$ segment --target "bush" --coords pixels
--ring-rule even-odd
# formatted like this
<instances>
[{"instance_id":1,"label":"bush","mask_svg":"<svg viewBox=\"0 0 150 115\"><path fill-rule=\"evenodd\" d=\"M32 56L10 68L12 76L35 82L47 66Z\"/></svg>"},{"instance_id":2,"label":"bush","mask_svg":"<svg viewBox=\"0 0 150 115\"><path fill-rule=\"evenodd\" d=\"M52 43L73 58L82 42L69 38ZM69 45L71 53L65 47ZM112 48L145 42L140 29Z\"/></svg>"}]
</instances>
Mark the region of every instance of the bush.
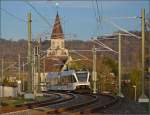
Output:
<instances>
[{"instance_id":1,"label":"bush","mask_svg":"<svg viewBox=\"0 0 150 115\"><path fill-rule=\"evenodd\" d=\"M1 105L4 106L8 106L8 103L2 102L1 101Z\"/></svg>"}]
</instances>

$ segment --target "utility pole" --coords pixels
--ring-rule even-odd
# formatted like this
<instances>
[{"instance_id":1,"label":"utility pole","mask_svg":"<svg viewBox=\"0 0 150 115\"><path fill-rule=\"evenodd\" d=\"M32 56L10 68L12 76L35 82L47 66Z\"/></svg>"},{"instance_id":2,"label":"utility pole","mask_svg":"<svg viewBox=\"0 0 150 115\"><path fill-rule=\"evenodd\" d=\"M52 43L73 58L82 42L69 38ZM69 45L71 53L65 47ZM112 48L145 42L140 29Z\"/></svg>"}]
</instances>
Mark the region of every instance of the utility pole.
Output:
<instances>
[{"instance_id":1,"label":"utility pole","mask_svg":"<svg viewBox=\"0 0 150 115\"><path fill-rule=\"evenodd\" d=\"M20 95L21 91L21 73L20 70L21 72L20 61L20 54L18 54L18 91Z\"/></svg>"},{"instance_id":2,"label":"utility pole","mask_svg":"<svg viewBox=\"0 0 150 115\"><path fill-rule=\"evenodd\" d=\"M4 88L3 84L4 78L4 58L2 58L1 63L1 95L3 98L4 94L4 90L3 92Z\"/></svg>"},{"instance_id":3,"label":"utility pole","mask_svg":"<svg viewBox=\"0 0 150 115\"><path fill-rule=\"evenodd\" d=\"M144 83L145 69L145 9L142 9L141 12L141 24L142 38L142 72L141 83L141 87L142 93L138 101L141 102L149 102L149 100L145 94L144 87Z\"/></svg>"},{"instance_id":4,"label":"utility pole","mask_svg":"<svg viewBox=\"0 0 150 115\"><path fill-rule=\"evenodd\" d=\"M3 83L4 77L4 58L2 58L1 63L1 83Z\"/></svg>"},{"instance_id":5,"label":"utility pole","mask_svg":"<svg viewBox=\"0 0 150 115\"><path fill-rule=\"evenodd\" d=\"M92 51L93 53L93 93L96 94L97 92L97 85L96 87L97 78L96 65L96 51L95 44Z\"/></svg>"},{"instance_id":6,"label":"utility pole","mask_svg":"<svg viewBox=\"0 0 150 115\"><path fill-rule=\"evenodd\" d=\"M37 73L36 75L37 71L36 60L37 59L36 56L36 47L34 45L34 51L33 58L34 56L33 60L34 64L33 65L33 88L34 96L36 96L37 90L37 81L36 83L37 79L36 81L37 75L36 77Z\"/></svg>"},{"instance_id":7,"label":"utility pole","mask_svg":"<svg viewBox=\"0 0 150 115\"><path fill-rule=\"evenodd\" d=\"M23 61L23 69L22 67L23 71L22 69L23 72L23 76L22 81L23 79L22 84L22 89L24 92L25 89L25 85L24 87L25 83L24 85L25 80L24 76L25 78L25 71L24 66L25 66Z\"/></svg>"},{"instance_id":8,"label":"utility pole","mask_svg":"<svg viewBox=\"0 0 150 115\"><path fill-rule=\"evenodd\" d=\"M21 80L21 71L20 62L21 64L20 59L20 54L18 54L18 80Z\"/></svg>"},{"instance_id":9,"label":"utility pole","mask_svg":"<svg viewBox=\"0 0 150 115\"><path fill-rule=\"evenodd\" d=\"M121 83L121 75L122 77L121 72L121 33L119 33L118 42L118 52L119 50L118 59L118 72L119 80L118 78L119 85L118 96L123 97L125 96L122 94Z\"/></svg>"},{"instance_id":10,"label":"utility pole","mask_svg":"<svg viewBox=\"0 0 150 115\"><path fill-rule=\"evenodd\" d=\"M28 13L28 93L32 93L32 40L31 27L32 20L31 19L31 13Z\"/></svg>"},{"instance_id":11,"label":"utility pole","mask_svg":"<svg viewBox=\"0 0 150 115\"><path fill-rule=\"evenodd\" d=\"M1 88L1 93L0 91L1 95L0 97L4 98L2 97L4 97L4 87L3 83L4 77L4 59L2 57L1 64L1 70L2 68L1 73L2 71L1 76L1 85L2 83ZM2 101L4 101L0 98L0 106L1 108Z\"/></svg>"},{"instance_id":12,"label":"utility pole","mask_svg":"<svg viewBox=\"0 0 150 115\"><path fill-rule=\"evenodd\" d=\"M40 39L39 39L37 47L37 53L38 59L37 57L38 65L38 91L40 94L41 90L41 84L40 86L41 81L41 77L40 64L40 51L39 53L40 49Z\"/></svg>"},{"instance_id":13,"label":"utility pole","mask_svg":"<svg viewBox=\"0 0 150 115\"><path fill-rule=\"evenodd\" d=\"M45 64L46 56L44 57L43 66L43 71L45 77Z\"/></svg>"}]
</instances>

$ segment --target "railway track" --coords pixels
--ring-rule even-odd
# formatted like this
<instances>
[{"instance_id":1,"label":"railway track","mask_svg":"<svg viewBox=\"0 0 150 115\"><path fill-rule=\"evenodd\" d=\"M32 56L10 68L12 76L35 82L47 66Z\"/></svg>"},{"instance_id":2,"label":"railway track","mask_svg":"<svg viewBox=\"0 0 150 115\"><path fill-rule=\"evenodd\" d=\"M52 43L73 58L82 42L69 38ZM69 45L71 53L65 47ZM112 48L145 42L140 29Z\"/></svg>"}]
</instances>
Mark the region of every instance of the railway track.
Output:
<instances>
[{"instance_id":1,"label":"railway track","mask_svg":"<svg viewBox=\"0 0 150 115\"><path fill-rule=\"evenodd\" d=\"M98 95L82 94L71 94L74 95L74 98L68 101L64 101L61 103L57 103L54 105L49 105L47 108L48 111L44 111L48 114L65 113L69 113L69 114L73 113L77 114L78 113L82 114L89 113L96 113L98 109L99 110L106 109L108 107L109 107L118 102L118 98L108 95L100 94L102 95Z\"/></svg>"},{"instance_id":2,"label":"railway track","mask_svg":"<svg viewBox=\"0 0 150 115\"><path fill-rule=\"evenodd\" d=\"M114 105L114 104L118 102L118 99L119 98L108 95L103 95L101 94L97 95L87 94L73 93L63 92L59 93L55 92L51 92L46 94L48 96L52 96L52 95L56 98L53 98L48 101L39 102L28 105L25 105L30 109L26 109L26 111L31 113L37 111L42 112L46 114L60 114L58 113L70 114L74 113L75 114L82 114L97 113L97 111L102 110ZM9 115L11 115L10 113ZM13 115L15 115L14 113Z\"/></svg>"},{"instance_id":3,"label":"railway track","mask_svg":"<svg viewBox=\"0 0 150 115\"><path fill-rule=\"evenodd\" d=\"M78 113L79 112L83 114L96 113L98 113L99 110L104 110L111 106L112 106L117 103L118 103L118 97L114 97L109 95L101 95L103 94L99 95L97 101L95 103L82 107L77 110L75 109L76 110L72 112L77 112Z\"/></svg>"},{"instance_id":4,"label":"railway track","mask_svg":"<svg viewBox=\"0 0 150 115\"><path fill-rule=\"evenodd\" d=\"M33 110L31 109L36 109L48 106L49 105L50 105L63 102L66 101L68 101L74 98L74 96L70 94L58 93L50 93L52 94L48 93L46 94L45 95L45 96L49 96L50 98L50 99L43 101L30 103L18 105L16 105L16 109L14 110L8 111L2 110L2 113L7 115L9 111L9 115L11 115L11 113L14 115L14 113L20 113L21 111L23 112L27 112Z\"/></svg>"},{"instance_id":5,"label":"railway track","mask_svg":"<svg viewBox=\"0 0 150 115\"><path fill-rule=\"evenodd\" d=\"M56 98L46 102L41 102L43 103L40 102L36 104L35 104L31 107L34 108L41 107L49 105L61 103L65 101L68 101L74 98L75 97L71 94L58 93L54 93L54 95L58 96Z\"/></svg>"}]
</instances>

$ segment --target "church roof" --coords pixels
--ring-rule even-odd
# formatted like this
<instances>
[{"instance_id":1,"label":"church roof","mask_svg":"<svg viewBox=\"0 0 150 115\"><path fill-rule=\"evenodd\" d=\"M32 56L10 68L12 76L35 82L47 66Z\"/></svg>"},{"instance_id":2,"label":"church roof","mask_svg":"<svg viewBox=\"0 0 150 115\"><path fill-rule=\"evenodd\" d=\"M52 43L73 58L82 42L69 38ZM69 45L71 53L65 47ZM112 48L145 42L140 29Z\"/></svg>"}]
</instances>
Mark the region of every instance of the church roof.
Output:
<instances>
[{"instance_id":1,"label":"church roof","mask_svg":"<svg viewBox=\"0 0 150 115\"><path fill-rule=\"evenodd\" d=\"M64 39L64 36L61 24L59 14L58 16L58 11L55 19L55 22L53 28L51 36L51 39Z\"/></svg>"},{"instance_id":2,"label":"church roof","mask_svg":"<svg viewBox=\"0 0 150 115\"><path fill-rule=\"evenodd\" d=\"M62 69L64 65L67 60L67 57L60 57L62 58L58 57L52 56L50 58L48 57L44 58L46 59L42 61L45 61L45 72L58 72L62 70L60 69Z\"/></svg>"}]
</instances>

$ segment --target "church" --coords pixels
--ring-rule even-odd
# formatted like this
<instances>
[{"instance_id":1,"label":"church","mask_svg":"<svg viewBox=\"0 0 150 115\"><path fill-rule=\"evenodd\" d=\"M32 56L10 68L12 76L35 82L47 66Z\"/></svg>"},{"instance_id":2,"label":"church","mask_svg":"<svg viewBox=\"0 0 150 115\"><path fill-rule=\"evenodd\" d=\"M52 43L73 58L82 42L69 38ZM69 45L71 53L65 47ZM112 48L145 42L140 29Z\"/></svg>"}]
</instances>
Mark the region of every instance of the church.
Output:
<instances>
[{"instance_id":1,"label":"church","mask_svg":"<svg viewBox=\"0 0 150 115\"><path fill-rule=\"evenodd\" d=\"M50 42L50 47L47 51L47 57L55 56L57 57L68 56L68 51L65 47L65 43L64 36L60 20L58 13L58 11L56 17L52 32Z\"/></svg>"},{"instance_id":2,"label":"church","mask_svg":"<svg viewBox=\"0 0 150 115\"><path fill-rule=\"evenodd\" d=\"M46 55L41 61L41 71L40 75L41 79L40 80L41 84L45 84L47 80L46 80L47 78L46 77L49 72L59 72L63 71L67 69L67 64L70 62L71 58L69 55L69 53L68 49L65 48L65 42L63 30L61 24L60 18L58 14L58 12L57 12L55 20L52 31L50 39L50 46L47 50ZM35 80L36 78L35 84L38 84L38 73L35 74ZM44 86L40 88L43 90L45 90L46 87Z\"/></svg>"},{"instance_id":3,"label":"church","mask_svg":"<svg viewBox=\"0 0 150 115\"><path fill-rule=\"evenodd\" d=\"M66 63L68 63L70 58L69 59L69 54L68 49L65 48L65 42L64 35L62 27L60 18L58 12L57 12L55 20L52 31L50 41L50 46L47 50L47 54L45 60L44 59L45 63L45 72L55 72L64 71L62 70L66 69Z\"/></svg>"}]
</instances>

